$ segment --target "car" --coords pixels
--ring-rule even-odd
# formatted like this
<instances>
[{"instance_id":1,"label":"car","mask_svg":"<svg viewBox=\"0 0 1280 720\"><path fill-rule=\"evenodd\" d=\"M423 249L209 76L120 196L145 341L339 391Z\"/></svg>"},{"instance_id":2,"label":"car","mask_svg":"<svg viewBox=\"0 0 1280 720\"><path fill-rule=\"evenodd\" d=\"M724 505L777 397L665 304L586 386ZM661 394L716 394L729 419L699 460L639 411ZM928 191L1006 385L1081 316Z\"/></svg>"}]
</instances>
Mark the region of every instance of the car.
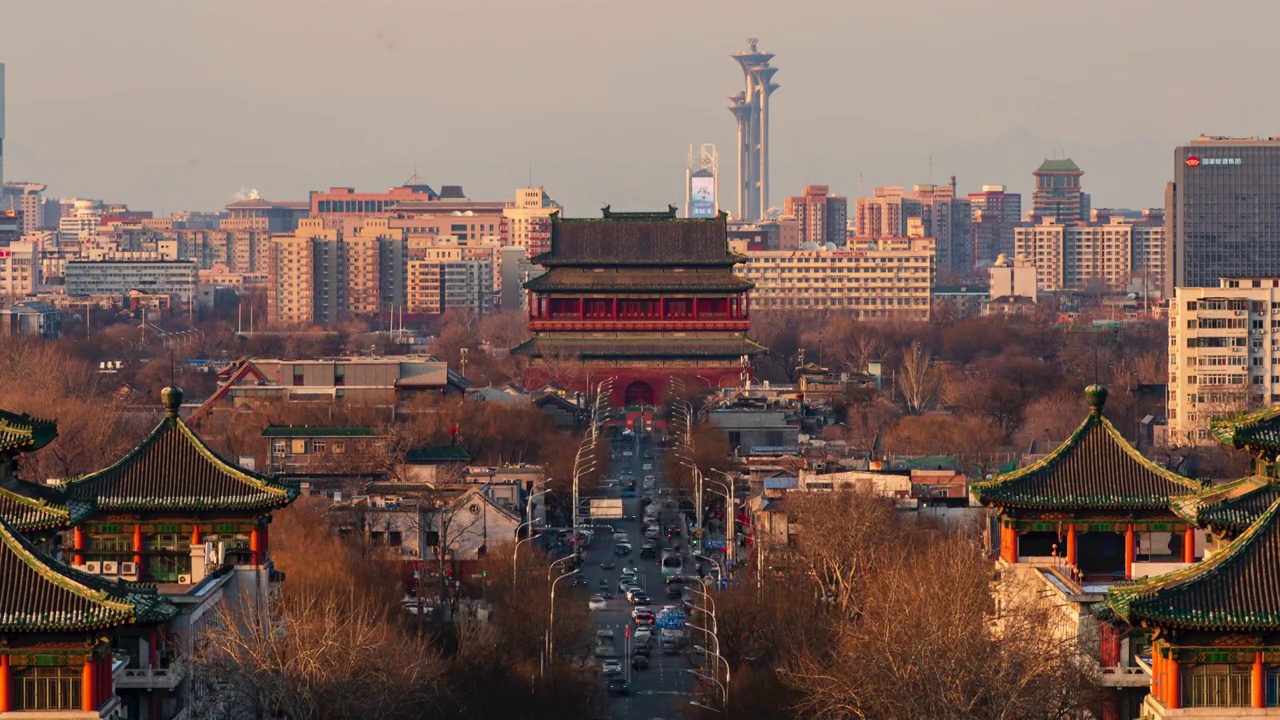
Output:
<instances>
[{"instance_id":1,"label":"car","mask_svg":"<svg viewBox=\"0 0 1280 720\"><path fill-rule=\"evenodd\" d=\"M617 653L613 646L606 644L600 644L595 647L594 652L595 657L600 658L608 658L616 655Z\"/></svg>"},{"instance_id":2,"label":"car","mask_svg":"<svg viewBox=\"0 0 1280 720\"><path fill-rule=\"evenodd\" d=\"M643 656L648 657L651 652L650 644L638 644L633 646L632 651L632 656Z\"/></svg>"},{"instance_id":3,"label":"car","mask_svg":"<svg viewBox=\"0 0 1280 720\"><path fill-rule=\"evenodd\" d=\"M634 623L638 626L652 626L655 622L655 617L651 612L637 616Z\"/></svg>"},{"instance_id":4,"label":"car","mask_svg":"<svg viewBox=\"0 0 1280 720\"><path fill-rule=\"evenodd\" d=\"M642 615L648 614L652 614L652 612L648 607L637 606L633 608L631 615L633 619L637 618Z\"/></svg>"},{"instance_id":5,"label":"car","mask_svg":"<svg viewBox=\"0 0 1280 720\"><path fill-rule=\"evenodd\" d=\"M645 591L637 585L633 585L628 590L626 594L628 601L635 605L642 605L647 603L635 602L634 597L639 594L644 594Z\"/></svg>"},{"instance_id":6,"label":"car","mask_svg":"<svg viewBox=\"0 0 1280 720\"><path fill-rule=\"evenodd\" d=\"M630 450L624 450L622 454L623 454L623 457L631 457L635 454Z\"/></svg>"},{"instance_id":7,"label":"car","mask_svg":"<svg viewBox=\"0 0 1280 720\"><path fill-rule=\"evenodd\" d=\"M653 467L651 463L644 463L642 466L642 470L646 471L650 471L654 468ZM647 476L648 478L652 478L652 476Z\"/></svg>"},{"instance_id":8,"label":"car","mask_svg":"<svg viewBox=\"0 0 1280 720\"><path fill-rule=\"evenodd\" d=\"M606 609L607 605L605 598L601 595L593 595L589 601L589 610L602 610Z\"/></svg>"},{"instance_id":9,"label":"car","mask_svg":"<svg viewBox=\"0 0 1280 720\"><path fill-rule=\"evenodd\" d=\"M619 580L618 585L618 591L621 593L626 594L632 586L632 579L624 577Z\"/></svg>"},{"instance_id":10,"label":"car","mask_svg":"<svg viewBox=\"0 0 1280 720\"><path fill-rule=\"evenodd\" d=\"M627 696L629 693L629 687L625 680L618 678L608 680L607 691L610 696Z\"/></svg>"},{"instance_id":11,"label":"car","mask_svg":"<svg viewBox=\"0 0 1280 720\"><path fill-rule=\"evenodd\" d=\"M651 601L650 596L642 590L631 594L630 598L633 605L648 605Z\"/></svg>"},{"instance_id":12,"label":"car","mask_svg":"<svg viewBox=\"0 0 1280 720\"><path fill-rule=\"evenodd\" d=\"M602 671L607 675L611 676L620 674L624 671L620 660L614 659L605 659L602 664Z\"/></svg>"},{"instance_id":13,"label":"car","mask_svg":"<svg viewBox=\"0 0 1280 720\"><path fill-rule=\"evenodd\" d=\"M641 550L640 555L641 559L656 559L657 555L657 551L656 548L650 547L646 547Z\"/></svg>"},{"instance_id":14,"label":"car","mask_svg":"<svg viewBox=\"0 0 1280 720\"><path fill-rule=\"evenodd\" d=\"M629 544L617 544L614 549L614 554L619 557L623 557L627 555L631 552L632 548Z\"/></svg>"},{"instance_id":15,"label":"car","mask_svg":"<svg viewBox=\"0 0 1280 720\"><path fill-rule=\"evenodd\" d=\"M634 643L638 644L642 643L647 645L652 635L651 630L647 627L641 627L636 630L633 641Z\"/></svg>"},{"instance_id":16,"label":"car","mask_svg":"<svg viewBox=\"0 0 1280 720\"><path fill-rule=\"evenodd\" d=\"M669 655L675 655L679 654L679 649L677 643L673 640L668 639L661 642L661 648L664 654Z\"/></svg>"},{"instance_id":17,"label":"car","mask_svg":"<svg viewBox=\"0 0 1280 720\"><path fill-rule=\"evenodd\" d=\"M676 585L672 585L667 588L667 596L671 599L682 599L683 595L683 587Z\"/></svg>"},{"instance_id":18,"label":"car","mask_svg":"<svg viewBox=\"0 0 1280 720\"><path fill-rule=\"evenodd\" d=\"M616 532L612 535L615 542L625 542L629 540L628 534L624 532Z\"/></svg>"},{"instance_id":19,"label":"car","mask_svg":"<svg viewBox=\"0 0 1280 720\"><path fill-rule=\"evenodd\" d=\"M616 564L611 560L607 560L607 561L600 563L600 568L604 570L612 570L616 568Z\"/></svg>"},{"instance_id":20,"label":"car","mask_svg":"<svg viewBox=\"0 0 1280 720\"><path fill-rule=\"evenodd\" d=\"M667 604L662 606L661 612L665 613L674 612L678 612L681 610L680 606L672 604Z\"/></svg>"},{"instance_id":21,"label":"car","mask_svg":"<svg viewBox=\"0 0 1280 720\"><path fill-rule=\"evenodd\" d=\"M648 658L644 655L633 655L631 662L632 670L641 670L648 669L649 665Z\"/></svg>"}]
</instances>

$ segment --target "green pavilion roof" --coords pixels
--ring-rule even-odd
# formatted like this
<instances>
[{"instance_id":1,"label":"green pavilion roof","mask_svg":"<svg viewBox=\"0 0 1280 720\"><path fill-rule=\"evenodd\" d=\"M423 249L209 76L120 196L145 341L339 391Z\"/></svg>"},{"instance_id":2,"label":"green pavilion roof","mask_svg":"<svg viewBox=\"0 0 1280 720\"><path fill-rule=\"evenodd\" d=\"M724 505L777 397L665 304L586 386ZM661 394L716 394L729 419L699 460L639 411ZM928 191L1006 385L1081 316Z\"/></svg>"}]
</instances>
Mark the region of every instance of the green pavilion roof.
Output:
<instances>
[{"instance_id":1,"label":"green pavilion roof","mask_svg":"<svg viewBox=\"0 0 1280 720\"><path fill-rule=\"evenodd\" d=\"M997 507L1052 510L1111 510L1168 509L1171 497L1199 491L1202 487L1200 483L1163 469L1139 453L1102 414L1107 392L1105 386L1095 385L1086 389L1086 397L1091 407L1090 414L1065 443L1032 465L971 485L971 491L983 504Z\"/></svg>"},{"instance_id":2,"label":"green pavilion roof","mask_svg":"<svg viewBox=\"0 0 1280 720\"><path fill-rule=\"evenodd\" d=\"M1132 625L1141 624L1196 630L1239 632L1280 631L1280 520L1277 516L1280 502L1275 502L1242 535L1207 559L1170 573L1114 586L1108 592L1107 604L1118 616Z\"/></svg>"},{"instance_id":3,"label":"green pavilion roof","mask_svg":"<svg viewBox=\"0 0 1280 720\"><path fill-rule=\"evenodd\" d=\"M66 497L61 493L18 481L0 487L0 517L20 532L27 533L68 528L80 524L93 513L94 505L93 501Z\"/></svg>"},{"instance_id":4,"label":"green pavilion roof","mask_svg":"<svg viewBox=\"0 0 1280 720\"><path fill-rule=\"evenodd\" d=\"M1222 443L1237 449L1247 448L1256 453L1260 451L1273 457L1280 451L1280 405L1228 419L1211 420L1210 427L1213 436Z\"/></svg>"},{"instance_id":5,"label":"green pavilion roof","mask_svg":"<svg viewBox=\"0 0 1280 720\"><path fill-rule=\"evenodd\" d=\"M735 362L743 355L754 355L766 352L767 348L744 337L674 337L638 335L624 337L594 338L534 337L511 350L512 354L536 357L553 356L612 359L649 359L691 357L708 358L726 358Z\"/></svg>"},{"instance_id":6,"label":"green pavilion roof","mask_svg":"<svg viewBox=\"0 0 1280 720\"><path fill-rule=\"evenodd\" d=\"M753 287L753 283L737 276L727 269L711 272L678 272L621 268L597 270L561 267L556 267L543 274L524 283L526 289L537 292L579 292L602 293L627 292L713 292L736 293L747 291Z\"/></svg>"},{"instance_id":7,"label":"green pavilion roof","mask_svg":"<svg viewBox=\"0 0 1280 720\"><path fill-rule=\"evenodd\" d=\"M1064 159L1045 159L1043 163L1038 167L1036 172L1081 172L1081 168L1072 160L1068 158Z\"/></svg>"},{"instance_id":8,"label":"green pavilion roof","mask_svg":"<svg viewBox=\"0 0 1280 720\"><path fill-rule=\"evenodd\" d=\"M1171 506L1174 511L1189 522L1229 538L1241 534L1261 517L1276 501L1280 501L1280 483L1274 478L1252 476L1226 484L1205 489L1201 492L1173 499Z\"/></svg>"},{"instance_id":9,"label":"green pavilion roof","mask_svg":"<svg viewBox=\"0 0 1280 720\"><path fill-rule=\"evenodd\" d=\"M160 511L199 512L214 510L237 511L263 511L286 506L299 495L299 487L282 483L242 468L223 459L210 449L176 414L181 402L181 389L169 388L164 394L167 416L136 448L108 468L64 483L67 494L73 498L95 500L100 512L137 512Z\"/></svg>"},{"instance_id":10,"label":"green pavilion roof","mask_svg":"<svg viewBox=\"0 0 1280 720\"><path fill-rule=\"evenodd\" d=\"M40 419L27 414L18 414L0 410L0 452L28 452L40 449L57 437L56 423L51 420Z\"/></svg>"},{"instance_id":11,"label":"green pavilion roof","mask_svg":"<svg viewBox=\"0 0 1280 720\"><path fill-rule=\"evenodd\" d=\"M41 552L6 520L0 518L0 610L0 633L91 632L124 625L161 623L175 616L179 610L151 590L132 584L116 582L75 570Z\"/></svg>"}]
</instances>

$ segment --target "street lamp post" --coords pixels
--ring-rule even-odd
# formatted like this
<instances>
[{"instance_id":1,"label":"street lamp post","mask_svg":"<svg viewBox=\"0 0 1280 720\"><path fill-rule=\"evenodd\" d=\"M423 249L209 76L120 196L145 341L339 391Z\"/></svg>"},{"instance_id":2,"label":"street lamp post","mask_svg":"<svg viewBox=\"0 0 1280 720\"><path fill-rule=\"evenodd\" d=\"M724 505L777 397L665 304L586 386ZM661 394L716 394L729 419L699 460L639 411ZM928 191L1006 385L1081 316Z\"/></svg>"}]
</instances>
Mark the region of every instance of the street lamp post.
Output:
<instances>
[{"instance_id":1,"label":"street lamp post","mask_svg":"<svg viewBox=\"0 0 1280 720\"><path fill-rule=\"evenodd\" d=\"M717 574L716 581L717 588L718 590L724 576L722 567L720 565L716 560L705 555L698 554L694 554L695 559L704 560L710 562Z\"/></svg>"},{"instance_id":2,"label":"street lamp post","mask_svg":"<svg viewBox=\"0 0 1280 720\"><path fill-rule=\"evenodd\" d=\"M704 675L700 673L695 669L689 668L687 672L702 680L715 683L722 690L722 706L727 707L727 687L716 678L711 676ZM701 707L714 710L714 708L698 705Z\"/></svg>"},{"instance_id":3,"label":"street lamp post","mask_svg":"<svg viewBox=\"0 0 1280 720\"><path fill-rule=\"evenodd\" d=\"M720 488L719 492L725 497L725 510L726 518L725 539L727 563L732 571L732 561L736 556L735 548L736 522L736 504L733 494L732 485L708 478L707 481ZM727 475L727 473L713 469L712 471Z\"/></svg>"},{"instance_id":4,"label":"street lamp post","mask_svg":"<svg viewBox=\"0 0 1280 720\"><path fill-rule=\"evenodd\" d=\"M547 644L548 666L553 662L554 654L554 615L555 587L557 583L565 578L578 573L581 568L577 568L559 576L551 583L550 598L550 608L548 630L548 640Z\"/></svg>"}]
</instances>

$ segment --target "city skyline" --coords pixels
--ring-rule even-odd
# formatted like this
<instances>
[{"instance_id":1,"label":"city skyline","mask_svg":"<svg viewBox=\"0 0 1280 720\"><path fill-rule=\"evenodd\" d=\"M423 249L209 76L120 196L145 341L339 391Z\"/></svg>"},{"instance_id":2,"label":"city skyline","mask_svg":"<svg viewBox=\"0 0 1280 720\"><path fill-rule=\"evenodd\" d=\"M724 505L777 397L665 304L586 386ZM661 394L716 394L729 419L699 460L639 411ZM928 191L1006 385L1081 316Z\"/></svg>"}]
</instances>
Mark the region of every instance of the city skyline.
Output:
<instances>
[{"instance_id":1,"label":"city skyline","mask_svg":"<svg viewBox=\"0 0 1280 720\"><path fill-rule=\"evenodd\" d=\"M42 53L35 33L12 33L5 42L9 89L6 177L46 182L55 194L108 197L155 210L218 209L237 191L256 187L266 197L290 199L337 184L376 189L398 184L417 165L427 182L461 184L475 197L503 197L529 180L552 189L571 215L591 215L599 206L662 207L681 198L674 178L690 142L733 147L735 128L721 98L741 80L741 70L723 57L752 35L786 62L786 99L771 122L774 201L814 182L851 197L876 186L937 182L956 174L962 193L1000 182L1026 196L1034 167L1046 157L1072 157L1085 171L1098 206L1156 206L1173 171L1168 150L1200 134L1272 134L1280 100L1244 91L1265 80L1264 50L1267 6L1205 59L1184 54L1187 38L1201 35L1194 15L1080 3L1067 10L991 7L1001 22L976 23L974 9L923 2L920 22L881 8L829 8L822 28L806 22L804 13L773 15L765 2L744 2L727 16L711 4L694 8L661 2L640 8L581 8L557 1L527 8L496 3L427 8L389 1L357 18L335 6L309 6L306 21L296 22L297 4L185 8L136 1L104 9L45 2L8 9L8 28L57 26L70 52ZM978 92L970 79L930 93L944 113L918 113L919 100L894 78L935 71L942 57L959 73L989 78ZM1011 58L1078 53L1089 72L1047 77ZM1081 112L1078 99L1138 87L1131 103L1103 113ZM523 86L521 114L490 98L486 84ZM627 25L607 43L583 29ZM852 51L843 40L855 22L861 39ZM159 34L139 17L184 30ZM274 34L287 18L299 37ZM910 36L913 53L901 53L899 40ZM406 83L431 90L405 96ZM484 20L475 32L448 32ZM1093 23L1104 6L1108 23ZM83 73L90 56L96 75ZM430 27L415 35L400 28ZM889 62L890 72L868 71Z\"/></svg>"}]
</instances>

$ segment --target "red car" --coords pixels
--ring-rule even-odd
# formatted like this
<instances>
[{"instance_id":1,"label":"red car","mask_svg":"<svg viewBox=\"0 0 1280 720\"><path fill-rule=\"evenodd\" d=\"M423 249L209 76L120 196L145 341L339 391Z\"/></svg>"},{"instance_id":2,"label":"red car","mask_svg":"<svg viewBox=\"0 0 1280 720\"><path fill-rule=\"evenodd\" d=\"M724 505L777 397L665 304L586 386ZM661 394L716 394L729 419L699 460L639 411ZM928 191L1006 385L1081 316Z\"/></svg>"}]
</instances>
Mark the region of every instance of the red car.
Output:
<instances>
[{"instance_id":1,"label":"red car","mask_svg":"<svg viewBox=\"0 0 1280 720\"><path fill-rule=\"evenodd\" d=\"M652 612L646 611L638 613L635 617L635 623L639 626L649 626L654 624L655 620L655 616Z\"/></svg>"}]
</instances>

